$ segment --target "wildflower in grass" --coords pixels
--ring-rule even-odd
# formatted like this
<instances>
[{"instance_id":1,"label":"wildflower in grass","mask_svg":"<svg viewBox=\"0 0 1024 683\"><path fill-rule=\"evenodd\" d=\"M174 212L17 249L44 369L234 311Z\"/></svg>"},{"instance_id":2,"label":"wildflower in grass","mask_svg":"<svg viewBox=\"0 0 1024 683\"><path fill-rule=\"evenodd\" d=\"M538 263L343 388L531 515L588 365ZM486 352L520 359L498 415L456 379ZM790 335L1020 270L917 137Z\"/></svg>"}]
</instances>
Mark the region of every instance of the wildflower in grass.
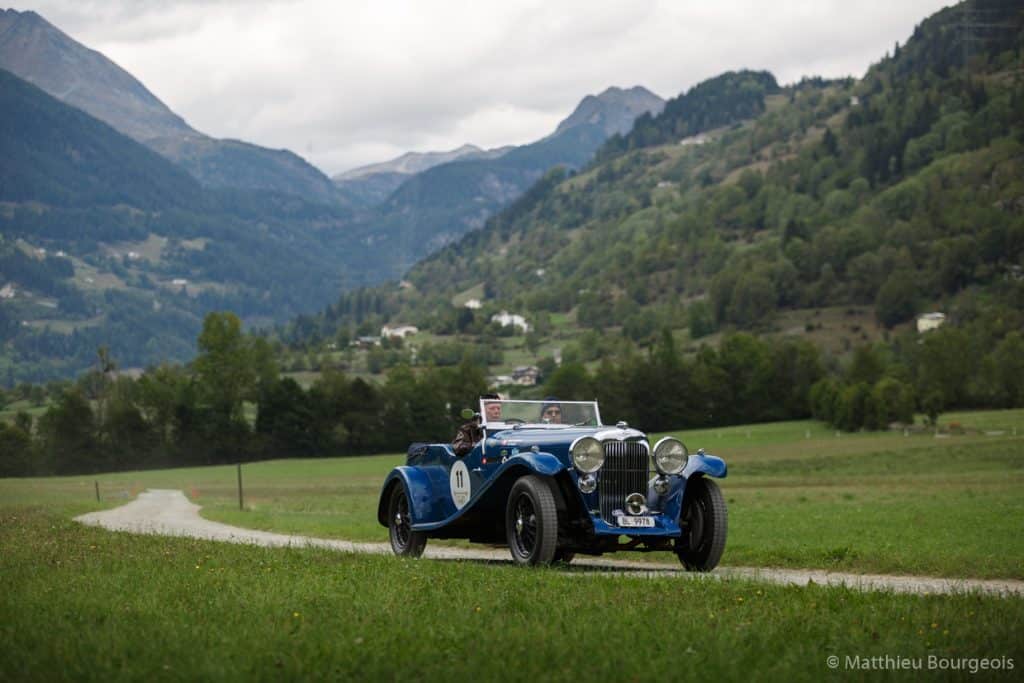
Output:
<instances>
[{"instance_id":1,"label":"wildflower in grass","mask_svg":"<svg viewBox=\"0 0 1024 683\"><path fill-rule=\"evenodd\" d=\"M300 613L296 611L297 612L293 612L293 618L298 618L300 617Z\"/></svg>"}]
</instances>

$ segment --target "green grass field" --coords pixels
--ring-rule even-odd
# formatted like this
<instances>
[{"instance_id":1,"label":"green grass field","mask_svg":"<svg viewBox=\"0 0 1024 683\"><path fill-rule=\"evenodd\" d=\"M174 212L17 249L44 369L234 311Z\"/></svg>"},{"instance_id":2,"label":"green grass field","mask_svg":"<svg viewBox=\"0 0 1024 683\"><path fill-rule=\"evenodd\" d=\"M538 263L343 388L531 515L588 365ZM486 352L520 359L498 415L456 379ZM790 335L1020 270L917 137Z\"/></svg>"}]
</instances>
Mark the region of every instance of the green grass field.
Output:
<instances>
[{"instance_id":1,"label":"green grass field","mask_svg":"<svg viewBox=\"0 0 1024 683\"><path fill-rule=\"evenodd\" d=\"M521 570L503 563L414 561L313 550L274 549L108 532L69 521L76 513L123 504L146 487L182 488L210 518L249 527L362 540L386 540L374 517L380 482L401 455L357 458L261 462L243 466L246 510L238 511L235 467L213 467L60 478L0 480L0 680L389 679L447 680L460 676L520 680L748 678L818 680L832 673L826 657L840 657L838 673L864 678L866 669L849 670L847 658L900 657L976 668L980 657L1024 667L1024 599L976 595L916 596L821 587L783 587L738 580L608 577L590 569ZM728 459L731 475L721 483L730 505L730 536L722 564L805 567L969 577L1024 578L1024 435L1017 436L1024 410L946 415L965 433L943 437L898 433L842 435L808 421L679 433L693 450L701 446ZM1010 679L1014 672L981 671L981 676ZM675 562L671 555L621 555ZM939 676L970 677L946 668Z\"/></svg>"},{"instance_id":2,"label":"green grass field","mask_svg":"<svg viewBox=\"0 0 1024 683\"><path fill-rule=\"evenodd\" d=\"M990 658L1024 663L1024 599L962 595L922 597L819 587L780 587L735 580L727 581L617 577L561 569L523 570L508 565L472 562L408 561L386 556L360 556L314 550L268 549L175 538L131 536L78 525L42 506L0 514L0 680L25 681L98 680L459 680L655 680L762 679L819 680L830 673L827 657L875 657L891 656L954 661Z\"/></svg>"},{"instance_id":3,"label":"green grass field","mask_svg":"<svg viewBox=\"0 0 1024 683\"><path fill-rule=\"evenodd\" d=\"M939 425L961 424L965 434L889 433L841 434L811 420L676 433L695 451L699 446L726 459L731 473L721 484L729 505L730 533L722 564L833 569L846 571L988 578L1024 578L1024 428L1024 410L949 414ZM245 510L238 510L236 470L230 466L123 473L90 477L0 480L0 501L18 505L41 503L60 506L76 512L122 504L146 488L182 488L208 518L244 527L362 541L386 541L386 530L377 524L375 515L380 486L387 471L404 460L400 455L351 458L268 461L243 465ZM670 553L622 555L655 561L676 562ZM95 500L94 481L100 484L101 502Z\"/></svg>"}]
</instances>

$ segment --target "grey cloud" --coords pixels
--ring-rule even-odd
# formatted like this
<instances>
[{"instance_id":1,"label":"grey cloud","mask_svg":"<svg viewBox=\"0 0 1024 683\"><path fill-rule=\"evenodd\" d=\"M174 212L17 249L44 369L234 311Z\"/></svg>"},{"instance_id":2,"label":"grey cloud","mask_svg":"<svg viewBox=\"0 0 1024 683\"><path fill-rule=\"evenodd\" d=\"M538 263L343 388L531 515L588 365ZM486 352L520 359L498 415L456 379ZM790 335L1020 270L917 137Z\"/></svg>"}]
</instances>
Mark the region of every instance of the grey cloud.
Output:
<instances>
[{"instance_id":1,"label":"grey cloud","mask_svg":"<svg viewBox=\"0 0 1024 683\"><path fill-rule=\"evenodd\" d=\"M78 40L106 54L135 75L194 127L207 133L297 151L329 174L406 151L451 148L467 142L488 146L525 142L548 134L584 95L615 85L642 85L669 98L704 79L734 68L770 69L784 83L809 75L860 75L898 40L905 41L916 23L943 5L939 0L765 3L723 0L713 3L658 0L623 2L525 0L521 2L337 2L332 0L184 2L148 0L42 0L31 7Z\"/></svg>"}]
</instances>

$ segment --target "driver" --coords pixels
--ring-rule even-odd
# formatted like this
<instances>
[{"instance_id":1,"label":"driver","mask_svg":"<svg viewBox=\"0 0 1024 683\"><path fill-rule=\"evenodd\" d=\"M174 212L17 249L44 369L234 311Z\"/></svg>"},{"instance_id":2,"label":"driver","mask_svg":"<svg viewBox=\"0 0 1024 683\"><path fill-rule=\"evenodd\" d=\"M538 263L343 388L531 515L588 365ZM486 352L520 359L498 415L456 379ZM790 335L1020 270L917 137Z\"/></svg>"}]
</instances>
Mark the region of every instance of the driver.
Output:
<instances>
[{"instance_id":1,"label":"driver","mask_svg":"<svg viewBox=\"0 0 1024 683\"><path fill-rule=\"evenodd\" d=\"M486 418L487 422L497 422L502 420L502 405L500 401L494 400L484 404ZM498 394L485 394L482 398L486 399L491 398L498 399Z\"/></svg>"},{"instance_id":2,"label":"driver","mask_svg":"<svg viewBox=\"0 0 1024 683\"><path fill-rule=\"evenodd\" d=\"M542 405L540 418L542 423L555 424L561 424L562 420L562 413L560 404L557 398L550 396L545 398Z\"/></svg>"},{"instance_id":3,"label":"driver","mask_svg":"<svg viewBox=\"0 0 1024 683\"><path fill-rule=\"evenodd\" d=\"M462 457L471 452L473 448L483 437L483 430L480 425L480 419L479 415L461 426L453 440L452 447L456 456ZM490 393L480 396L485 402L485 410L488 422L501 421L501 406L499 394Z\"/></svg>"}]
</instances>

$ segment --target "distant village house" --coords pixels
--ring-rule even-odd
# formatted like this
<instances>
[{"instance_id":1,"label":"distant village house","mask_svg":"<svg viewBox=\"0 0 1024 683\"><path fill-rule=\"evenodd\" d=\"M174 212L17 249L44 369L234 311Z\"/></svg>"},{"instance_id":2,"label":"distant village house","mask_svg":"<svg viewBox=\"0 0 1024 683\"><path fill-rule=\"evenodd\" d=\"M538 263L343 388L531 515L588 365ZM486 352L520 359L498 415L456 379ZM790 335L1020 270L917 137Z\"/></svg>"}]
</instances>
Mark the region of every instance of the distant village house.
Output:
<instances>
[{"instance_id":1,"label":"distant village house","mask_svg":"<svg viewBox=\"0 0 1024 683\"><path fill-rule=\"evenodd\" d=\"M369 348L381 345L381 338L377 336L360 336L350 342L350 346L361 348Z\"/></svg>"},{"instance_id":2,"label":"distant village house","mask_svg":"<svg viewBox=\"0 0 1024 683\"><path fill-rule=\"evenodd\" d=\"M679 144L683 146L699 145L703 145L711 141L711 137L704 134L700 134L682 139Z\"/></svg>"},{"instance_id":3,"label":"distant village house","mask_svg":"<svg viewBox=\"0 0 1024 683\"><path fill-rule=\"evenodd\" d=\"M933 312L918 316L916 324L918 333L923 333L938 328L944 324L946 320L945 314L938 312Z\"/></svg>"},{"instance_id":4,"label":"distant village house","mask_svg":"<svg viewBox=\"0 0 1024 683\"><path fill-rule=\"evenodd\" d=\"M511 378L514 384L525 386L535 386L539 380L540 371L538 367L534 366L518 366L513 370Z\"/></svg>"},{"instance_id":5,"label":"distant village house","mask_svg":"<svg viewBox=\"0 0 1024 683\"><path fill-rule=\"evenodd\" d=\"M464 307L471 309L477 309L481 308L481 301L476 298L471 298L464 303Z\"/></svg>"},{"instance_id":6,"label":"distant village house","mask_svg":"<svg viewBox=\"0 0 1024 683\"><path fill-rule=\"evenodd\" d=\"M524 333L529 332L531 328L522 315L515 314L511 314L506 311L491 316L491 322L498 322L502 327L509 326L513 326L520 329Z\"/></svg>"},{"instance_id":7,"label":"distant village house","mask_svg":"<svg viewBox=\"0 0 1024 683\"><path fill-rule=\"evenodd\" d=\"M410 335L413 335L419 332L418 327L406 324L386 324L381 329L380 333L381 337L394 338L403 338Z\"/></svg>"}]
</instances>

